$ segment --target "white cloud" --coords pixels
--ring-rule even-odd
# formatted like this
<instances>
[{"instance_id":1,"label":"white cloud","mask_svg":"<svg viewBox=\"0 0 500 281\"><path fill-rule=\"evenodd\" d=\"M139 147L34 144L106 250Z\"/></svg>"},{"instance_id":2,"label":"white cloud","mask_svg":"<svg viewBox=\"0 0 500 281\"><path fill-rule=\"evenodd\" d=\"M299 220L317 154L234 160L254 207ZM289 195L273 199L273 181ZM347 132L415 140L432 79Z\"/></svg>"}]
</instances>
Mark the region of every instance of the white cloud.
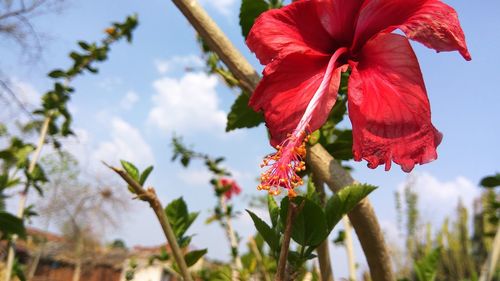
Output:
<instances>
[{"instance_id":1,"label":"white cloud","mask_svg":"<svg viewBox=\"0 0 500 281\"><path fill-rule=\"evenodd\" d=\"M109 77L102 79L97 85L107 91L112 91L119 87L123 84L123 79L119 77Z\"/></svg>"},{"instance_id":2,"label":"white cloud","mask_svg":"<svg viewBox=\"0 0 500 281\"><path fill-rule=\"evenodd\" d=\"M422 217L425 221L430 220L435 223L441 223L445 216L455 215L457 204L461 201L468 210L470 215L472 211L474 199L478 197L480 193L480 189L468 179L462 176L459 176L453 180L449 181L441 181L430 174L426 173L419 173L410 177L407 181L412 181L413 185L413 191L418 194L418 202ZM399 192L403 191L405 183L401 183L398 188Z\"/></svg>"},{"instance_id":3,"label":"white cloud","mask_svg":"<svg viewBox=\"0 0 500 281\"><path fill-rule=\"evenodd\" d=\"M152 98L154 105L152 109L149 113L148 122L162 130L170 132L174 131L182 134L186 134L198 131L213 132L223 132L226 122L226 113L219 108L219 102L216 90L218 82L216 76L198 72L196 73L188 73L179 79L165 77L155 81L153 84L156 93Z\"/></svg>"},{"instance_id":4,"label":"white cloud","mask_svg":"<svg viewBox=\"0 0 500 281\"><path fill-rule=\"evenodd\" d=\"M229 15L231 11L231 9L235 3L235 0L200 0L200 3L203 5L209 4L219 12L222 14L227 15Z\"/></svg>"},{"instance_id":5,"label":"white cloud","mask_svg":"<svg viewBox=\"0 0 500 281\"><path fill-rule=\"evenodd\" d=\"M181 56L174 56L167 59L158 59L154 61L155 66L157 70L160 74L165 74L179 69L184 70L188 68L192 68L196 69L204 66L204 62L199 56L192 54L193 55Z\"/></svg>"},{"instance_id":6,"label":"white cloud","mask_svg":"<svg viewBox=\"0 0 500 281\"><path fill-rule=\"evenodd\" d=\"M142 137L138 129L132 126L120 118L114 117L111 121L111 140L102 142L98 146L92 156L93 159L100 160L115 164L121 159L123 159L134 163L140 166L145 166L154 164L154 158L151 147L148 145Z\"/></svg>"},{"instance_id":7,"label":"white cloud","mask_svg":"<svg viewBox=\"0 0 500 281\"><path fill-rule=\"evenodd\" d=\"M41 94L35 89L33 85L20 79L16 77L12 77L6 81L7 85L16 97L16 99L20 102L25 106L31 107L40 104ZM0 90L4 90L1 87Z\"/></svg>"},{"instance_id":8,"label":"white cloud","mask_svg":"<svg viewBox=\"0 0 500 281\"><path fill-rule=\"evenodd\" d=\"M133 91L130 91L126 93L126 94L120 102L120 107L126 110L128 110L132 108L137 102L139 100L139 96Z\"/></svg>"}]
</instances>

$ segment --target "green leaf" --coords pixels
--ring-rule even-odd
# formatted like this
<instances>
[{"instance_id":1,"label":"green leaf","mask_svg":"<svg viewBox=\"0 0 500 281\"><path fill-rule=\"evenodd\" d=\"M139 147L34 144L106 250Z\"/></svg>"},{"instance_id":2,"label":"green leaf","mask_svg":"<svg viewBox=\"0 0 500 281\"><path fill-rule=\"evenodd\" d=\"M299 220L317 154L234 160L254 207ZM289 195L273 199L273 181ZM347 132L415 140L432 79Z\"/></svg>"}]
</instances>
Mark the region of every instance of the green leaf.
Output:
<instances>
[{"instance_id":1,"label":"green leaf","mask_svg":"<svg viewBox=\"0 0 500 281\"><path fill-rule=\"evenodd\" d=\"M130 175L135 181L139 181L139 171L135 165L130 162L123 160L119 161L121 162L122 166L129 176Z\"/></svg>"},{"instance_id":2,"label":"green leaf","mask_svg":"<svg viewBox=\"0 0 500 281\"><path fill-rule=\"evenodd\" d=\"M318 192L316 192L316 187L313 180L312 176L309 176L308 179L307 186L307 190L306 197L311 200L315 202L316 204L320 204L320 197Z\"/></svg>"},{"instance_id":3,"label":"green leaf","mask_svg":"<svg viewBox=\"0 0 500 281\"><path fill-rule=\"evenodd\" d=\"M41 166L38 164L36 164L34 169L32 173L29 176L29 178L33 181L38 182L42 182L44 183L48 181L48 178L47 178L45 173Z\"/></svg>"},{"instance_id":4,"label":"green leaf","mask_svg":"<svg viewBox=\"0 0 500 281\"><path fill-rule=\"evenodd\" d=\"M176 199L169 203L167 207L165 208L165 212L168 218L176 236L178 239L182 239L185 233L197 217L199 213L189 213L187 206L185 202L181 196L180 198Z\"/></svg>"},{"instance_id":5,"label":"green leaf","mask_svg":"<svg viewBox=\"0 0 500 281\"><path fill-rule=\"evenodd\" d=\"M427 255L420 260L414 263L414 267L415 273L417 276L418 281L434 281L436 278L439 259L440 249L436 248Z\"/></svg>"},{"instance_id":6,"label":"green leaf","mask_svg":"<svg viewBox=\"0 0 500 281\"><path fill-rule=\"evenodd\" d=\"M204 250L195 250L188 253L184 256L185 261L188 267L190 267L192 266L201 258L207 253L207 249L202 249Z\"/></svg>"},{"instance_id":7,"label":"green leaf","mask_svg":"<svg viewBox=\"0 0 500 281\"><path fill-rule=\"evenodd\" d=\"M91 46L87 43L84 41L78 41L78 45L83 49L87 51L90 50Z\"/></svg>"},{"instance_id":8,"label":"green leaf","mask_svg":"<svg viewBox=\"0 0 500 281\"><path fill-rule=\"evenodd\" d=\"M8 131L6 126L5 125L0 123L0 136L4 136L8 134Z\"/></svg>"},{"instance_id":9,"label":"green leaf","mask_svg":"<svg viewBox=\"0 0 500 281\"><path fill-rule=\"evenodd\" d=\"M326 217L321 207L313 201L304 197L297 197L293 199L293 203L298 207L302 205L302 207L296 215L293 221L292 232L292 239L300 245L303 246L317 246L327 237L329 232L327 228ZM281 222L283 226L282 229L286 228L287 213L289 208L290 200L286 196L281 202Z\"/></svg>"},{"instance_id":10,"label":"green leaf","mask_svg":"<svg viewBox=\"0 0 500 281\"><path fill-rule=\"evenodd\" d=\"M2 235L15 234L21 237L26 237L26 231L24 225L23 220L9 213L2 211L0 211L0 231Z\"/></svg>"},{"instance_id":11,"label":"green leaf","mask_svg":"<svg viewBox=\"0 0 500 281\"><path fill-rule=\"evenodd\" d=\"M248 106L249 96L248 94L242 93L235 101L227 117L227 121L226 132L241 128L251 128L257 126L264 121L262 114L256 112Z\"/></svg>"},{"instance_id":12,"label":"green leaf","mask_svg":"<svg viewBox=\"0 0 500 281\"><path fill-rule=\"evenodd\" d=\"M363 199L374 190L378 187L370 185L364 184L355 184L346 187L341 190L332 196L328 201L326 205L326 217L329 230L331 231L335 226L342 218L346 214L350 211Z\"/></svg>"},{"instance_id":13,"label":"green leaf","mask_svg":"<svg viewBox=\"0 0 500 281\"><path fill-rule=\"evenodd\" d=\"M487 188L491 188L495 187L500 186L500 173L497 173L497 174L483 178L480 183L480 185Z\"/></svg>"},{"instance_id":14,"label":"green leaf","mask_svg":"<svg viewBox=\"0 0 500 281\"><path fill-rule=\"evenodd\" d=\"M271 249L272 251L276 252L278 251L280 246L279 245L280 236L275 232L273 230L270 226L261 219L259 217L249 210L246 210L247 212L251 217L257 230L259 233L264 239Z\"/></svg>"},{"instance_id":15,"label":"green leaf","mask_svg":"<svg viewBox=\"0 0 500 281\"><path fill-rule=\"evenodd\" d=\"M270 8L268 3L263 0L243 0L240 9L240 24L243 36L246 38L250 30L253 25L256 18L262 13L266 11Z\"/></svg>"},{"instance_id":16,"label":"green leaf","mask_svg":"<svg viewBox=\"0 0 500 281\"><path fill-rule=\"evenodd\" d=\"M63 71L59 69L52 71L48 74L49 77L57 79L56 78L68 77L67 76L66 72Z\"/></svg>"},{"instance_id":17,"label":"green leaf","mask_svg":"<svg viewBox=\"0 0 500 281\"><path fill-rule=\"evenodd\" d=\"M20 281L25 281L27 280L24 273L25 269L25 267L21 264L17 258L15 258L12 271L12 274L17 277Z\"/></svg>"},{"instance_id":18,"label":"green leaf","mask_svg":"<svg viewBox=\"0 0 500 281\"><path fill-rule=\"evenodd\" d=\"M268 204L268 209L270 217L273 227L274 229L278 223L279 216L280 210L274 198L274 196L268 194L267 196Z\"/></svg>"},{"instance_id":19,"label":"green leaf","mask_svg":"<svg viewBox=\"0 0 500 281\"><path fill-rule=\"evenodd\" d=\"M152 171L153 171L154 167L152 166L148 166L150 167L146 168L140 176L140 180L139 181L140 185L144 185L144 184Z\"/></svg>"}]
</instances>

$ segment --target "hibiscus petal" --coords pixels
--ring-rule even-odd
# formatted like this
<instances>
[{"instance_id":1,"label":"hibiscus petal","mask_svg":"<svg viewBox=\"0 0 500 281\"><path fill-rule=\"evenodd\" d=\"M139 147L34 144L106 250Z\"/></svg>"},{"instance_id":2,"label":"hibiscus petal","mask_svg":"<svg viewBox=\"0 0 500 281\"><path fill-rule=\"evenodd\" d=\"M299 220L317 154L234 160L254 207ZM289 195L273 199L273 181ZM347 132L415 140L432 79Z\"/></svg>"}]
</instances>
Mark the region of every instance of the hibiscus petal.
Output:
<instances>
[{"instance_id":1,"label":"hibiscus petal","mask_svg":"<svg viewBox=\"0 0 500 281\"><path fill-rule=\"evenodd\" d=\"M363 5L360 12L356 28L353 50L356 51L362 48L362 45L379 32L390 32L397 28L399 28L405 32L408 37L438 51L451 51L458 50L466 60L470 60L470 55L467 49L463 32L460 25L456 11L452 8L439 0L367 0Z\"/></svg>"},{"instance_id":2,"label":"hibiscus petal","mask_svg":"<svg viewBox=\"0 0 500 281\"><path fill-rule=\"evenodd\" d=\"M472 60L466 45L465 37L460 25L456 11L451 7L440 1L427 1L413 16L408 19L404 25L399 28L410 38L438 51L451 51L458 50L463 57L467 60Z\"/></svg>"},{"instance_id":3,"label":"hibiscus petal","mask_svg":"<svg viewBox=\"0 0 500 281\"><path fill-rule=\"evenodd\" d=\"M318 0L317 8L319 17L322 24L329 34L338 42L343 45L348 46L352 43L355 27L355 22L360 8L364 0Z\"/></svg>"},{"instance_id":4,"label":"hibiscus petal","mask_svg":"<svg viewBox=\"0 0 500 281\"><path fill-rule=\"evenodd\" d=\"M431 116L429 103L419 65L415 55L407 39L403 36L395 34L381 34L366 43L360 53L359 63L352 63L353 68L348 85L348 107L353 129L353 151L355 160L359 161L363 159L367 160L371 169L385 163L386 170L390 170L391 160L400 165L404 171L408 172L412 170L415 164L421 164L429 162L437 158L436 148L440 143L442 136L434 127L431 122Z\"/></svg>"},{"instance_id":5,"label":"hibiscus petal","mask_svg":"<svg viewBox=\"0 0 500 281\"><path fill-rule=\"evenodd\" d=\"M255 111L263 111L267 126L271 135L271 145L275 146L280 144L286 139L288 134L292 133L297 126L315 92L318 88L324 76L330 57L325 55L307 55L299 53L292 53L282 59L277 60L266 66L263 78L252 95L249 104ZM318 106L313 112L311 121L309 124L309 130L313 131L319 128L326 120L335 102L340 80L340 74L342 70L341 67L334 70L329 86L328 90L319 101Z\"/></svg>"},{"instance_id":6,"label":"hibiscus petal","mask_svg":"<svg viewBox=\"0 0 500 281\"><path fill-rule=\"evenodd\" d=\"M257 18L247 38L246 42L248 46L257 56L261 63L265 65L269 63L278 56L283 57L293 52L331 54L336 48L335 42L331 38L320 22L317 12L317 1L305 0L296 2L279 9L273 9L264 13Z\"/></svg>"}]
</instances>

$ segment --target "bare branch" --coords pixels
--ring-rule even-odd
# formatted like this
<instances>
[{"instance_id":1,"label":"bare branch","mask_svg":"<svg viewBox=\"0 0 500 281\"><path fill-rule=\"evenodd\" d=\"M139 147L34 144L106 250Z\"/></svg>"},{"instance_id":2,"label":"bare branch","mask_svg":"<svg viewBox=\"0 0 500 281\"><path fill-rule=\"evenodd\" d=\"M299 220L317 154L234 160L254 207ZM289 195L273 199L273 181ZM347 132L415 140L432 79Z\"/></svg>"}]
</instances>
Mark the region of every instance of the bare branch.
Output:
<instances>
[{"instance_id":1,"label":"bare branch","mask_svg":"<svg viewBox=\"0 0 500 281\"><path fill-rule=\"evenodd\" d=\"M161 203L158 198L154 189L152 188L145 189L129 175L123 170L111 166L103 162L104 166L105 165L119 175L134 191L138 198L149 203L150 207L152 208L156 215L171 248L175 259L185 281L192 281L192 279L182 253L179 246L175 235Z\"/></svg>"}]
</instances>

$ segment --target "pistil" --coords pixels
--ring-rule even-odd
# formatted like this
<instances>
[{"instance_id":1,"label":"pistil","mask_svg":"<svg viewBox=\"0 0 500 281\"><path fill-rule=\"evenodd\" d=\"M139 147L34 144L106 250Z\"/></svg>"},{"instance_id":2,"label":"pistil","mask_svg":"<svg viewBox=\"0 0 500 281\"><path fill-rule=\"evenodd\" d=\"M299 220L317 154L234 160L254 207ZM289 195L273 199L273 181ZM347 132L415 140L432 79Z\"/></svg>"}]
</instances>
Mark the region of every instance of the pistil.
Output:
<instances>
[{"instance_id":1,"label":"pistil","mask_svg":"<svg viewBox=\"0 0 500 281\"><path fill-rule=\"evenodd\" d=\"M261 184L256 187L260 190L266 190L272 195L277 195L281 192L281 188L288 189L288 196L292 197L296 196L294 189L304 183L298 173L306 169L305 162L306 150L305 143L308 141L310 133L308 129L313 113L317 107L321 99L328 89L329 84L334 72L337 60L343 53L347 52L347 48L339 48L332 56L329 62L323 78L318 88L315 92L297 126L294 130L280 145L276 146L277 152L266 157L260 167L268 167L267 171L261 174Z\"/></svg>"}]
</instances>

